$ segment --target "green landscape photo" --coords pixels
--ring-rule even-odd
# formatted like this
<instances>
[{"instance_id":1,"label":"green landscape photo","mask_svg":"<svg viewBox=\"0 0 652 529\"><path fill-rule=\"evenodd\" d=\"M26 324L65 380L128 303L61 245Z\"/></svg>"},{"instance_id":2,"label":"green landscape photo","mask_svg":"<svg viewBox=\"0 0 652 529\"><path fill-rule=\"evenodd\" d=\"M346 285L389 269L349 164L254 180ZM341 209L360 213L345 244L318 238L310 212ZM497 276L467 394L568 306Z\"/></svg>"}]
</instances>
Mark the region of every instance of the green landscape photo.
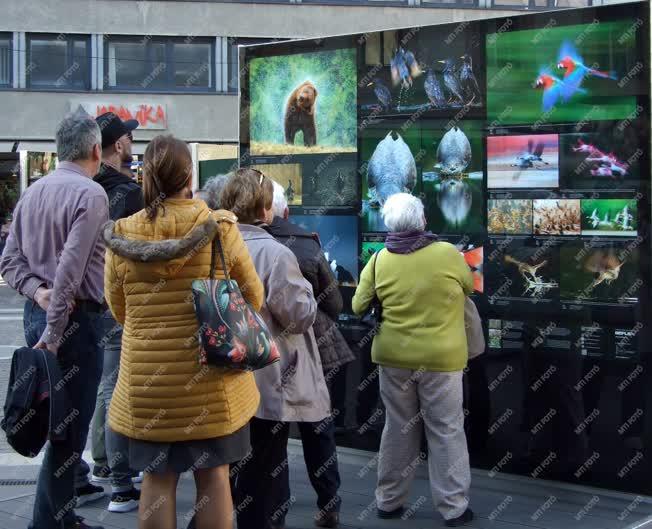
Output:
<instances>
[{"instance_id":1,"label":"green landscape photo","mask_svg":"<svg viewBox=\"0 0 652 529\"><path fill-rule=\"evenodd\" d=\"M633 115L637 107L636 96L643 92L643 49L637 45L637 34L641 29L631 34L632 20L609 22L598 21L584 25L558 26L551 24L539 29L493 33L486 35L487 77L487 119L498 124L536 124L625 119Z\"/></svg>"},{"instance_id":2,"label":"green landscape photo","mask_svg":"<svg viewBox=\"0 0 652 529\"><path fill-rule=\"evenodd\" d=\"M249 64L250 130L250 152L255 155L304 154L320 154L342 152L355 152L357 144L356 113L357 82L355 49L341 49L252 59Z\"/></svg>"}]
</instances>

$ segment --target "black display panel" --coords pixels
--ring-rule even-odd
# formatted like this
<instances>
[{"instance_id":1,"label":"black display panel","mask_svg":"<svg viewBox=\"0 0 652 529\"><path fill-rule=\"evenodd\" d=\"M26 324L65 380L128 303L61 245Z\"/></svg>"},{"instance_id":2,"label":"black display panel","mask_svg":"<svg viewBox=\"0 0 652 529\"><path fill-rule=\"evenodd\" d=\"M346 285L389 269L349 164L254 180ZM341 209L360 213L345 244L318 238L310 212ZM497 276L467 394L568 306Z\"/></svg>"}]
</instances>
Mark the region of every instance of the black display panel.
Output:
<instances>
[{"instance_id":1,"label":"black display panel","mask_svg":"<svg viewBox=\"0 0 652 529\"><path fill-rule=\"evenodd\" d=\"M652 381L650 377L650 295L650 51L649 4L636 2L614 6L558 11L446 25L410 28L241 48L241 165L255 165L285 186L294 220L326 240L338 237L339 246L331 251L353 279L342 283L346 309L340 327L359 358L337 375L333 395L339 444L377 450L383 421L377 369L370 357L371 339L350 312L350 300L360 272L383 246L387 232L381 207L393 193L408 192L422 199L428 228L459 248L474 275L474 300L484 321L487 353L470 362L468 373L468 437L473 465L652 494L649 482L650 459L636 460L639 447L652 444ZM316 145L304 145L301 133L281 147L285 110L294 86L309 79L317 89ZM595 450L602 455L589 472L578 471ZM622 427L639 408L644 411L631 429ZM544 471L539 467L552 450L558 458ZM558 413L544 426L537 426L552 406ZM262 78L270 90L259 87Z\"/></svg>"}]
</instances>

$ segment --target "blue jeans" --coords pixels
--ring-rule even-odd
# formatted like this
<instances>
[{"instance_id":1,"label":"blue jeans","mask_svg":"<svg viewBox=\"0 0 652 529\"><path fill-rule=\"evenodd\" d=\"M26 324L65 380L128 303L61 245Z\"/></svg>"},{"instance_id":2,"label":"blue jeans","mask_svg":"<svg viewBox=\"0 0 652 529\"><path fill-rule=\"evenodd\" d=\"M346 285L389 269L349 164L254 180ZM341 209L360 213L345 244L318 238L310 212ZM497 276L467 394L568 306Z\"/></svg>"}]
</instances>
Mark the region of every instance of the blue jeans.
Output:
<instances>
[{"instance_id":1,"label":"blue jeans","mask_svg":"<svg viewBox=\"0 0 652 529\"><path fill-rule=\"evenodd\" d=\"M126 436L118 435L110 429L108 422L108 415L111 399L117 382L120 364L122 333L122 328L116 321L108 310L103 317L104 368L102 382L102 395L106 415L105 420L105 442L107 463L111 470L111 483L113 492L120 492L128 490L132 487L131 477L133 473L129 466L128 440Z\"/></svg>"},{"instance_id":2,"label":"blue jeans","mask_svg":"<svg viewBox=\"0 0 652 529\"><path fill-rule=\"evenodd\" d=\"M102 314L77 310L71 314L65 333L67 337L60 345L57 358L63 374L71 408L68 436L67 440L47 443L38 479L31 529L61 529L73 525L76 521L74 511L74 486L75 472L85 446L91 420L94 410L97 390L102 370L103 354L100 346ZM27 301L24 310L24 329L27 345L31 347L38 342L46 326L46 312L32 301Z\"/></svg>"}]
</instances>

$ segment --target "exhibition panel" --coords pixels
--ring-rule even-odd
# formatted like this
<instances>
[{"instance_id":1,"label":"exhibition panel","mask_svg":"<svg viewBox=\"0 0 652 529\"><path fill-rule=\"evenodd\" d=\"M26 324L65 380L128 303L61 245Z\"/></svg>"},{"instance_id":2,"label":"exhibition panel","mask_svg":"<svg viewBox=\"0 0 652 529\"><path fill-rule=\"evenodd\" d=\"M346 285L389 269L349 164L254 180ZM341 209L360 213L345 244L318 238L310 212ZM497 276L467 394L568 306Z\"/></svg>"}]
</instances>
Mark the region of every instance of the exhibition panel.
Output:
<instances>
[{"instance_id":1,"label":"exhibition panel","mask_svg":"<svg viewBox=\"0 0 652 529\"><path fill-rule=\"evenodd\" d=\"M284 186L293 222L318 235L345 298L345 311L338 323L359 358L332 375L338 443L376 451L384 415L378 392L378 369L370 360L371 337L349 309L360 271L384 245L387 230L381 212L387 198L402 191L422 198L428 228L462 252L474 275L474 300L482 316L487 340L486 354L470 362L465 378L468 439L474 465L490 469L581 482L650 494L650 456L643 448L652 445L652 411L650 307L650 50L649 3L637 2L608 6L540 13L504 18L240 47L241 81L240 164L258 168Z\"/></svg>"}]
</instances>

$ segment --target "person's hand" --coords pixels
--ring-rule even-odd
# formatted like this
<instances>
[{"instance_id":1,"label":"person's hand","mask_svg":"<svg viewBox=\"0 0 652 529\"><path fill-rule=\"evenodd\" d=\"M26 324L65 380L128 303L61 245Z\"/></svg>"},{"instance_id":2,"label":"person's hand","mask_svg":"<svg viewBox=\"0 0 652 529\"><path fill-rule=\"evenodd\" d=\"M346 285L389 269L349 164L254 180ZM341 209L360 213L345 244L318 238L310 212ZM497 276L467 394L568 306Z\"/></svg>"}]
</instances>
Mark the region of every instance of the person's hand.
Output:
<instances>
[{"instance_id":1,"label":"person's hand","mask_svg":"<svg viewBox=\"0 0 652 529\"><path fill-rule=\"evenodd\" d=\"M39 341L34 347L36 349L46 349L52 353L56 356L57 356L58 352L58 347L54 344L47 344L43 341Z\"/></svg>"},{"instance_id":2,"label":"person's hand","mask_svg":"<svg viewBox=\"0 0 652 529\"><path fill-rule=\"evenodd\" d=\"M44 287L39 287L36 291L34 295L34 300L42 309L47 311L50 303L51 294L53 289L48 289Z\"/></svg>"}]
</instances>

